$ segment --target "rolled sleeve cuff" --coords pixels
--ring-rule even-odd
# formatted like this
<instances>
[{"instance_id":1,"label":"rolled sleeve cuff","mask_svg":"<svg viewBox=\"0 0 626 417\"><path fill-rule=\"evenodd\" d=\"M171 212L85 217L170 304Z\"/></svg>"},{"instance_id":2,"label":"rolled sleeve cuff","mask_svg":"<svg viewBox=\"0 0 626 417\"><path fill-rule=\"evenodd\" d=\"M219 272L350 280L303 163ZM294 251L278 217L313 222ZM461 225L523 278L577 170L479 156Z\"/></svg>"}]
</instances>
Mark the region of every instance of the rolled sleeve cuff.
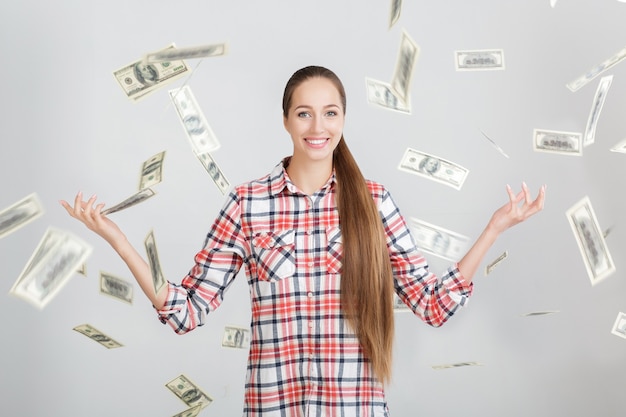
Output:
<instances>
[{"instance_id":1,"label":"rolled sleeve cuff","mask_svg":"<svg viewBox=\"0 0 626 417\"><path fill-rule=\"evenodd\" d=\"M460 306L466 306L473 291L473 282L468 283L460 271L457 264L449 268L446 275L445 284L450 298Z\"/></svg>"},{"instance_id":2,"label":"rolled sleeve cuff","mask_svg":"<svg viewBox=\"0 0 626 417\"><path fill-rule=\"evenodd\" d=\"M163 324L167 324L171 318L179 313L182 309L184 305L180 300L185 300L187 296L187 293L185 289L168 281L167 294L166 300L162 309L157 309L153 304L153 308L157 311L158 318Z\"/></svg>"}]
</instances>

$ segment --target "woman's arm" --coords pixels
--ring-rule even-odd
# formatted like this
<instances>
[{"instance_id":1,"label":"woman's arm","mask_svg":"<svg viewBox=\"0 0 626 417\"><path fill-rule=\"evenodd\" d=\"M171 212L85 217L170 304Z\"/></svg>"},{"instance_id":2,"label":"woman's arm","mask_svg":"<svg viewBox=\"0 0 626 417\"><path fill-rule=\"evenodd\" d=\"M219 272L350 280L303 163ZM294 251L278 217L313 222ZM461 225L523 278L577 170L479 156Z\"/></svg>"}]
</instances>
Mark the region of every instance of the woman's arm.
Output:
<instances>
[{"instance_id":1,"label":"woman's arm","mask_svg":"<svg viewBox=\"0 0 626 417\"><path fill-rule=\"evenodd\" d=\"M510 201L495 211L486 227L470 249L463 258L459 261L458 266L460 272L468 284L470 284L479 266L487 252L502 232L515 225L525 220L543 209L545 197L546 185L542 186L536 199L532 201L527 185L523 182L521 191L516 195L508 184L507 191Z\"/></svg>"},{"instance_id":2,"label":"woman's arm","mask_svg":"<svg viewBox=\"0 0 626 417\"><path fill-rule=\"evenodd\" d=\"M151 270L149 266L137 251L130 243L127 238L117 225L101 213L104 203L100 203L95 206L96 196L92 196L89 200L83 202L83 197L81 191L76 195L73 208L68 202L61 200L60 203L66 210L70 216L80 221L110 244L126 264L143 291L152 303L158 309L163 309L167 295L167 291L160 291L157 295L155 293Z\"/></svg>"}]
</instances>

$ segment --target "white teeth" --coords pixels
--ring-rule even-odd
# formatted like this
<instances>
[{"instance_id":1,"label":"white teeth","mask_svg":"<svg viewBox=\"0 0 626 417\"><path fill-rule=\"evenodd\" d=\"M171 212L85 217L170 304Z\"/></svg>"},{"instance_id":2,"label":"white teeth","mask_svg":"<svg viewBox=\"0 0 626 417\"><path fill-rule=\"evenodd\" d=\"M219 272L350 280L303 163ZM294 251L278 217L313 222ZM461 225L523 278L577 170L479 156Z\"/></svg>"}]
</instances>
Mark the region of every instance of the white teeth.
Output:
<instances>
[{"instance_id":1,"label":"white teeth","mask_svg":"<svg viewBox=\"0 0 626 417\"><path fill-rule=\"evenodd\" d=\"M307 139L308 142L314 145L320 145L327 141L326 140L326 139L315 140Z\"/></svg>"}]
</instances>

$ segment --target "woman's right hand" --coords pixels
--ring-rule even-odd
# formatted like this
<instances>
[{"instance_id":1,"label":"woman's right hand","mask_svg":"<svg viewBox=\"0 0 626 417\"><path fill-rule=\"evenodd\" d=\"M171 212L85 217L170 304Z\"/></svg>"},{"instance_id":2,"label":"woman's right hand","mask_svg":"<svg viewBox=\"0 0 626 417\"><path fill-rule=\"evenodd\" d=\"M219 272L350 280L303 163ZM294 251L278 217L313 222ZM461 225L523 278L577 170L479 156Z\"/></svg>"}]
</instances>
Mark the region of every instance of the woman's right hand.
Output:
<instances>
[{"instance_id":1,"label":"woman's right hand","mask_svg":"<svg viewBox=\"0 0 626 417\"><path fill-rule=\"evenodd\" d=\"M113 246L122 239L125 239L125 236L116 224L101 213L105 203L100 203L94 206L97 198L94 194L88 201L83 201L83 196L81 191L76 195L73 208L67 201L61 200L59 202L66 210L70 216L84 223L86 227L98 234Z\"/></svg>"}]
</instances>

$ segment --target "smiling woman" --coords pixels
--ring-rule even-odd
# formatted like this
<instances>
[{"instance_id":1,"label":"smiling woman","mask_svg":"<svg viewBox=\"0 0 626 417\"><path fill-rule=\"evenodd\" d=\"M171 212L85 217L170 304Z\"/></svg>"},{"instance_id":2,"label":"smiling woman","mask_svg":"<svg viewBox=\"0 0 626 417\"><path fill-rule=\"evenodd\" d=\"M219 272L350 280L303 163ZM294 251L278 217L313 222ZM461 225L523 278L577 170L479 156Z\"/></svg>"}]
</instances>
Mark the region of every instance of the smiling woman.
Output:
<instances>
[{"instance_id":1,"label":"smiling woman","mask_svg":"<svg viewBox=\"0 0 626 417\"><path fill-rule=\"evenodd\" d=\"M394 329L393 303L394 293L421 319L432 326L441 326L466 302L473 289L472 278L481 260L500 233L543 209L544 187L533 202L526 186L516 196L508 186L509 202L494 212L484 232L465 256L440 277L433 274L415 244L405 221L385 186L365 179L347 146L343 134L346 98L342 83L331 70L311 65L295 72L286 85L283 97L283 123L293 142L293 154L283 159L268 175L233 188L207 236L202 250L195 255L195 265L179 284L169 282L165 290L155 294L150 269L119 228L103 214L95 196L85 202L79 192L73 206L61 201L70 215L104 238L121 256L156 309L160 319L181 335L205 323L206 316L220 306L224 295L243 265L250 284L252 327L244 405L245 416L321 415L388 416L384 387L391 377L391 358Z\"/></svg>"}]
</instances>

